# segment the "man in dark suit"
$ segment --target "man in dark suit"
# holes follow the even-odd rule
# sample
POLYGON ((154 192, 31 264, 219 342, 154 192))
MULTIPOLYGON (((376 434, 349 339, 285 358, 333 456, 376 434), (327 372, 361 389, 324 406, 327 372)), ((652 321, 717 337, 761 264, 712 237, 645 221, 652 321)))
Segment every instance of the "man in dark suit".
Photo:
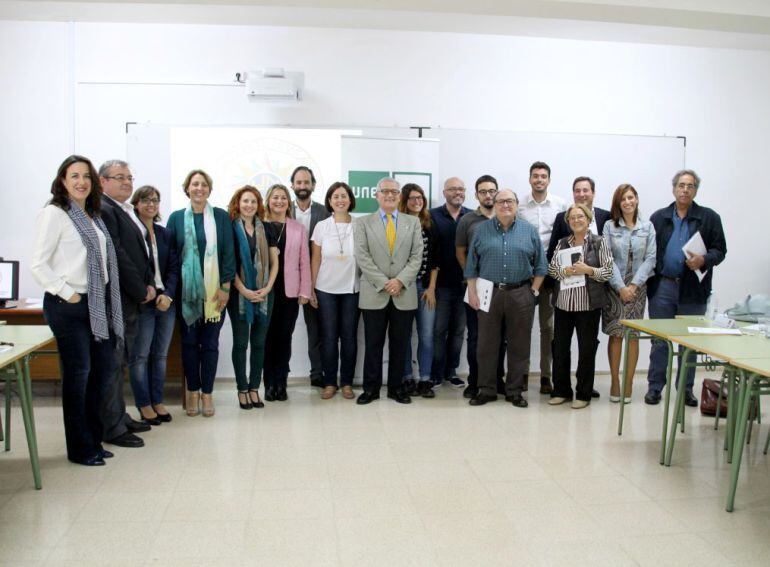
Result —
MULTIPOLYGON (((573 182, 573 195, 574 203, 584 205, 593 212, 593 219, 588 229, 595 234, 601 236, 603 232, 604 225, 610 217, 610 212, 604 209, 593 206, 595 194, 595 183, 592 178, 585 176, 579 176, 573 182)), ((559 240, 570 235, 571 231, 565 218, 565 213, 561 212, 556 217, 547 252, 547 260, 549 264, 559 240)), ((592 398, 599 398, 600 394, 597 390, 592 389, 592 398)))
MULTIPOLYGON (((310 251, 310 243, 316 224, 330 216, 324 205, 312 201, 311 196, 317 183, 312 170, 305 166, 298 166, 293 172, 290 179, 292 189, 296 198, 292 206, 293 217, 305 227, 308 233, 308 247, 310 251)), ((318 322, 317 304, 314 300, 303 305, 303 315, 307 329, 308 355, 310 362, 310 382, 312 386, 324 387, 320 343, 320 334, 318 322)))
POLYGON ((104 163, 99 170, 100 180, 104 193, 102 200, 102 217, 110 233, 117 255, 125 332, 124 344, 118 344, 116 352, 117 370, 104 403, 102 415, 105 442, 124 447, 140 447, 144 445, 143 440, 133 433, 150 430, 150 426, 133 420, 127 415, 123 393, 125 368, 137 334, 137 319, 139 304, 154 300, 156 292, 154 286, 154 265, 150 249, 144 235, 146 230, 134 213, 129 201, 133 190, 133 178, 127 163, 119 160, 111 160, 104 163))
MULTIPOLYGON (((579 204, 583 204, 593 212, 594 217, 588 229, 595 234, 601 236, 603 233, 603 226, 610 217, 610 211, 598 207, 594 207, 593 203, 595 195, 595 184, 594 180, 586 176, 576 177, 573 183, 573 195, 574 203, 579 204)), ((556 217, 547 252, 547 259, 549 264, 557 244, 561 239, 570 235, 571 231, 565 218, 565 213, 561 212, 556 217)))

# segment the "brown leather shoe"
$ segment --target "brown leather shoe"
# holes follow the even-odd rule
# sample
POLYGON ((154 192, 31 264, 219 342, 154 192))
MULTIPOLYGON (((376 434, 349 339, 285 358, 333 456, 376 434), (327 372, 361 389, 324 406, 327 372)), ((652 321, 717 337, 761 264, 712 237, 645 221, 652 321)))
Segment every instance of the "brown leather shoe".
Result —
POLYGON ((553 390, 553 385, 552 387, 551 381, 549 377, 542 377, 541 379, 540 394, 547 395, 551 394, 553 390))
POLYGON ((321 397, 323 399, 330 399, 336 394, 337 388, 334 386, 327 386, 322 390, 321 397))
POLYGON ((342 396, 346 399, 354 399, 355 395, 352 386, 347 385, 342 387, 342 396))

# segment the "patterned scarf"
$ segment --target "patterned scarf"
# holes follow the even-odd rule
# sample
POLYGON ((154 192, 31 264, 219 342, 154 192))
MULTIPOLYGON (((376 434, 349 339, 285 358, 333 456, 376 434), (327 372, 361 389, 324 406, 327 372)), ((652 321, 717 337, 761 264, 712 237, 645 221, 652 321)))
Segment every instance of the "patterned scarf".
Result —
POLYGON ((186 325, 191 326, 203 317, 205 322, 219 322, 222 313, 217 309, 215 297, 220 285, 217 244, 217 234, 213 207, 207 202, 203 214, 206 243, 202 271, 193 215, 192 204, 184 212, 184 242, 182 264, 182 314, 186 325))
MULTIPOLYGON (((249 290, 257 290, 266 286, 269 279, 269 258, 267 242, 263 223, 255 217, 254 222, 254 230, 256 242, 255 255, 251 263, 250 251, 244 223, 241 219, 234 219, 233 225, 240 257, 241 257, 241 280, 249 290)), ((249 302, 239 293, 239 310, 240 318, 246 320, 249 324, 253 324, 255 312, 260 323, 267 322, 268 300, 257 303, 249 302)))
POLYGON ((70 201, 70 206, 67 212, 76 229, 87 252, 87 297, 91 331, 97 341, 109 340, 110 321, 114 333, 121 340, 124 335, 124 329, 116 253, 109 233, 101 218, 96 216, 91 220, 75 201, 70 201), (109 288, 110 318, 109 322, 106 308, 105 281, 102 257, 98 236, 96 232, 97 227, 104 235, 106 240, 107 256, 107 267, 109 274, 109 282, 106 286, 109 288))

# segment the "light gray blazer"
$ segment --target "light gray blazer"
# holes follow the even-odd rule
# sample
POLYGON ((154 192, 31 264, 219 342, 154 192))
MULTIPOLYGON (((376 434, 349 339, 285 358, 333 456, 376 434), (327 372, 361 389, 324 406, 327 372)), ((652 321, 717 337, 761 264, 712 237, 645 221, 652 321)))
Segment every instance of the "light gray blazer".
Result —
POLYGON ((395 307, 400 310, 416 310, 418 305, 415 281, 422 262, 423 245, 421 227, 418 218, 404 213, 398 213, 396 239, 393 256, 390 255, 384 226, 379 210, 373 214, 359 218, 356 224, 355 240, 356 260, 361 273, 359 303, 360 309, 381 309, 387 306, 390 296, 383 288, 388 279, 396 278, 404 284, 404 288, 399 295, 393 298, 395 307))

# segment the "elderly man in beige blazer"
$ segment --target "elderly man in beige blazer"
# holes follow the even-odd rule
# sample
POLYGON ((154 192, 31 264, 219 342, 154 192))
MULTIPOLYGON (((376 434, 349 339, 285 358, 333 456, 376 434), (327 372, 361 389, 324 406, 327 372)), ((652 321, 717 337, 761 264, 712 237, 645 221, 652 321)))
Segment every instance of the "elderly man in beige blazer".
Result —
POLYGON ((390 178, 383 178, 378 182, 376 197, 379 204, 379 211, 357 220, 355 237, 356 258, 361 274, 359 305, 363 315, 365 332, 365 348, 363 392, 356 401, 360 405, 367 404, 378 398, 383 379, 382 364, 386 330, 389 338, 388 397, 400 403, 410 403, 411 399, 402 386, 402 378, 405 362, 406 346, 410 336, 410 328, 418 306, 415 282, 422 261, 423 245, 420 223, 417 217, 397 212, 400 190, 399 182, 390 178))

